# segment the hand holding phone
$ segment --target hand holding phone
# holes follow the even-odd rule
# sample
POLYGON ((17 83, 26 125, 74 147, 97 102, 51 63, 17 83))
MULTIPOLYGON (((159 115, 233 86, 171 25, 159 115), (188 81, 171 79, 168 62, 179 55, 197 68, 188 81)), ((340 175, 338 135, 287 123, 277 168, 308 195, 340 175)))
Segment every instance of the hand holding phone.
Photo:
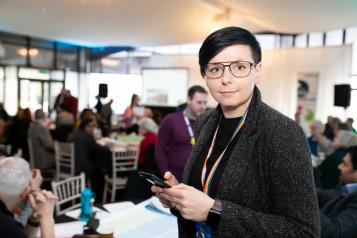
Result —
POLYGON ((152 184, 158 187, 165 188, 171 188, 171 186, 161 179, 156 176, 156 175, 149 173, 141 171, 139 171, 137 172, 139 176, 145 179, 152 184))

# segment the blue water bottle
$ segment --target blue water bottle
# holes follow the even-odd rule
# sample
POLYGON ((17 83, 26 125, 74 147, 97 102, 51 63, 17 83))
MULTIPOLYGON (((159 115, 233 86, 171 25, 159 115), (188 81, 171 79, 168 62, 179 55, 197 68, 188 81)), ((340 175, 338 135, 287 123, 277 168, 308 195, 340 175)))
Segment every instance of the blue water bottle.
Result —
POLYGON ((81 207, 80 220, 85 222, 89 221, 92 215, 92 211, 91 200, 93 196, 93 195, 92 191, 88 188, 87 187, 82 191, 80 201, 81 207))

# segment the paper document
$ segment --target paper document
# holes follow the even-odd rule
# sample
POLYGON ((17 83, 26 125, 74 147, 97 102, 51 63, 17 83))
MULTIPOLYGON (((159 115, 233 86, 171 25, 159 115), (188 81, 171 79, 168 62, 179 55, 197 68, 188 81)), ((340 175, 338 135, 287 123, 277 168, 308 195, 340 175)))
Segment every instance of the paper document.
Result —
MULTIPOLYGON (((65 223, 55 224, 55 237, 58 238, 70 238, 74 236, 72 235, 79 234, 83 234, 83 226, 87 223, 80 221, 77 221, 73 222, 69 222, 65 223)), ((39 229, 37 234, 36 237, 41 237, 40 229, 39 229)))
MULTIPOLYGON (((97 207, 93 207, 92 210, 92 211, 96 213, 94 217, 100 220, 105 219, 111 216, 111 214, 97 207)), ((79 219, 80 214, 81 210, 80 209, 76 209, 65 213, 65 215, 71 217, 75 219, 79 219)))
POLYGON ((132 202, 120 202, 116 203, 111 203, 103 205, 103 206, 109 213, 114 214, 118 214, 126 210, 127 209, 134 207, 136 205, 132 202))
POLYGON ((147 238, 156 237, 168 237, 173 238, 178 237, 177 221, 176 217, 172 215, 168 209, 163 208, 157 197, 153 197, 131 208, 126 209, 126 210, 119 214, 115 214, 110 218, 103 221, 97 231, 108 229, 114 230, 115 237, 125 238, 136 237, 143 237, 147 238))

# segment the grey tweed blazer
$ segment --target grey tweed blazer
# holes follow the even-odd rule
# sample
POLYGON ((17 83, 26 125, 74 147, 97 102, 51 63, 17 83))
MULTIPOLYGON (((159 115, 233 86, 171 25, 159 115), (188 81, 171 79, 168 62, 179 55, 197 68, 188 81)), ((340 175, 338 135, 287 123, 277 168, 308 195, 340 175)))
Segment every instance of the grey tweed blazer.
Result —
MULTIPOLYGON (((240 136, 233 149, 218 187, 217 198, 223 201, 222 217, 217 230, 213 231, 213 237, 269 237, 273 238, 282 237, 319 237, 320 231, 318 206, 311 165, 310 153, 306 138, 301 128, 293 121, 262 102, 259 90, 255 88, 253 97, 249 107, 246 122, 240 132, 240 136)), ((188 184, 189 179, 194 162, 198 158, 204 156, 204 148, 208 146, 222 110, 218 107, 203 114, 197 122, 196 132, 197 140, 184 171, 183 182, 188 184)), ((193 237, 192 223, 178 216, 179 232, 180 237, 193 237)))

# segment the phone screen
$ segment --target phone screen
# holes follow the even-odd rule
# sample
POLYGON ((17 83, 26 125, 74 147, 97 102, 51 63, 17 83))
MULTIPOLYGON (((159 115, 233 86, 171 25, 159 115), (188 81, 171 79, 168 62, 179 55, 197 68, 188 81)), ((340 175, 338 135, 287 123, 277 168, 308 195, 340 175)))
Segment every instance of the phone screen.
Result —
POLYGON ((142 177, 152 184, 159 187, 164 188, 170 188, 171 186, 161 179, 156 176, 156 175, 150 173, 139 171, 138 170, 138 175, 142 177))

